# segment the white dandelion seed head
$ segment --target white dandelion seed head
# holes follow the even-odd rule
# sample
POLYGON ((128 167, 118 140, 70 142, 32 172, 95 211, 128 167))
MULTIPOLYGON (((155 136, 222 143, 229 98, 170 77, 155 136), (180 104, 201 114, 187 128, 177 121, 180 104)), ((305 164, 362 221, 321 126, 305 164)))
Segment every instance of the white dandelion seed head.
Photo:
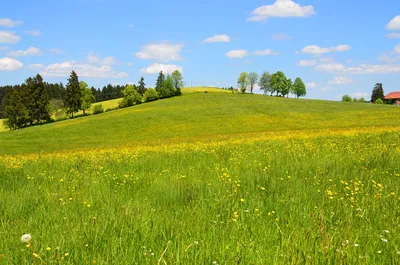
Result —
POLYGON ((30 234, 24 234, 21 238, 21 242, 24 243, 28 243, 30 242, 32 238, 30 234))

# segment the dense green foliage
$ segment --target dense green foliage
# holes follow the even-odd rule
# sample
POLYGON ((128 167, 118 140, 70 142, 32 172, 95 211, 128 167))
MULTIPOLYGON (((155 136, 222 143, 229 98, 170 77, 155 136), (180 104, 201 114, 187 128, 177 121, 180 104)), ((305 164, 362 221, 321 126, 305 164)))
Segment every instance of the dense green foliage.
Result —
POLYGON ((264 92, 264 94, 271 93, 272 96, 273 90, 271 86, 271 75, 267 72, 263 72, 263 73, 260 78, 259 82, 260 90, 264 92))
POLYGON ((181 90, 184 86, 184 83, 182 75, 179 70, 175 70, 172 74, 171 76, 173 84, 174 87, 176 91, 176 95, 182 95, 181 90))
POLYGON ((138 92, 135 86, 133 85, 128 85, 123 91, 124 97, 121 101, 119 105, 120 108, 123 108, 133 106, 141 103, 142 101, 142 97, 138 92))
POLYGON ((95 114, 99 114, 104 112, 103 106, 102 104, 98 104, 94 106, 93 107, 92 113, 95 115, 95 114))
POLYGON ((82 110, 84 115, 86 114, 86 110, 90 109, 91 105, 95 100, 95 97, 92 92, 89 88, 86 82, 82 81, 80 81, 80 87, 83 93, 82 94, 82 110))
POLYGON ((384 99, 384 92, 383 87, 381 83, 376 83, 376 84, 372 92, 371 98, 371 102, 377 103, 375 102, 379 99, 381 99, 382 102, 384 99))
POLYGON ((161 71, 158 76, 156 83, 155 90, 159 93, 161 91, 165 78, 165 76, 162 71, 161 71))
POLYGON ((143 96, 147 89, 146 86, 145 81, 144 83, 144 79, 142 76, 139 82, 137 87, 136 88, 138 93, 142 96, 143 96))
POLYGON ((352 100, 351 96, 350 96, 347 94, 346 94, 342 96, 342 102, 352 102, 352 100))
POLYGON ((306 87, 301 78, 296 78, 294 84, 293 84, 291 92, 295 95, 296 95, 297 98, 306 96, 306 87))
POLYGON ((149 102, 154 101, 159 99, 159 97, 158 93, 155 89, 151 88, 148 88, 144 94, 143 98, 144 102, 149 102))
POLYGON ((283 72, 279 71, 271 75, 271 86, 274 91, 276 94, 277 95, 281 94, 283 96, 287 95, 289 93, 290 89, 289 85, 288 84, 288 80, 283 72))
POLYGON ((67 115, 72 115, 73 118, 75 112, 77 112, 82 109, 82 101, 83 91, 80 86, 79 81, 77 74, 73 71, 72 72, 68 80, 68 83, 66 87, 66 94, 64 99, 64 103, 66 110, 67 115))
POLYGON ((249 77, 248 73, 244 72, 242 72, 239 77, 237 83, 237 84, 239 88, 240 92, 245 93, 249 84, 249 77))

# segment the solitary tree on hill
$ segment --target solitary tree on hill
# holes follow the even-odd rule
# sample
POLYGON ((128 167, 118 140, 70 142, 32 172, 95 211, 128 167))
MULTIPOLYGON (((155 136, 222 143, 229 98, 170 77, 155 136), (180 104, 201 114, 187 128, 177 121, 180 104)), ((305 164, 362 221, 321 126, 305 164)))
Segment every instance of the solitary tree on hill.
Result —
POLYGON ((244 72, 242 72, 239 77, 237 83, 239 88, 242 93, 246 93, 244 92, 246 91, 249 84, 248 75, 248 73, 244 72))
POLYGON ((383 88, 382 83, 376 83, 374 88, 372 92, 371 98, 371 102, 373 102, 375 103, 377 99, 381 99, 383 102, 384 98, 384 92, 383 88))
POLYGON ((80 86, 79 81, 77 74, 73 71, 72 71, 70 76, 68 80, 68 83, 66 89, 66 93, 65 100, 64 104, 66 109, 66 113, 69 115, 70 113, 74 118, 74 113, 77 112, 82 109, 82 100, 83 92, 80 86))
POLYGON ((250 92, 253 93, 253 90, 254 86, 257 82, 259 77, 257 73, 253 72, 251 72, 250 74, 249 72, 248 78, 248 82, 250 86, 250 92))

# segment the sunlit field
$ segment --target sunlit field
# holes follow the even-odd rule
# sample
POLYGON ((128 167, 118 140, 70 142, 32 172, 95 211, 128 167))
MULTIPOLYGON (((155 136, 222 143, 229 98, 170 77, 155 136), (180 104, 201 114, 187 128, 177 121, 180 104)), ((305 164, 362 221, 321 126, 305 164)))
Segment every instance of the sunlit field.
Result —
POLYGON ((400 259, 400 160, 400 127, 392 123, 400 113, 397 107, 288 99, 227 93, 207 93, 199 92, 96 115, 0 134, 0 221, 2 237, 0 244, 0 264, 328 264, 400 264, 400 259), (28 247, 19 240, 26 232, 33 237, 28 247))

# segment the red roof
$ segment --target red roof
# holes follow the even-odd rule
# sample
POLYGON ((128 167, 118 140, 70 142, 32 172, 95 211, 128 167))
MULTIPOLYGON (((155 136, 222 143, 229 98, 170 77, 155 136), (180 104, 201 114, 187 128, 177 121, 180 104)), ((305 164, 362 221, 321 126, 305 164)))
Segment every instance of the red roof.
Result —
POLYGON ((393 92, 389 93, 389 94, 385 96, 385 99, 400 99, 400 92, 393 92))

